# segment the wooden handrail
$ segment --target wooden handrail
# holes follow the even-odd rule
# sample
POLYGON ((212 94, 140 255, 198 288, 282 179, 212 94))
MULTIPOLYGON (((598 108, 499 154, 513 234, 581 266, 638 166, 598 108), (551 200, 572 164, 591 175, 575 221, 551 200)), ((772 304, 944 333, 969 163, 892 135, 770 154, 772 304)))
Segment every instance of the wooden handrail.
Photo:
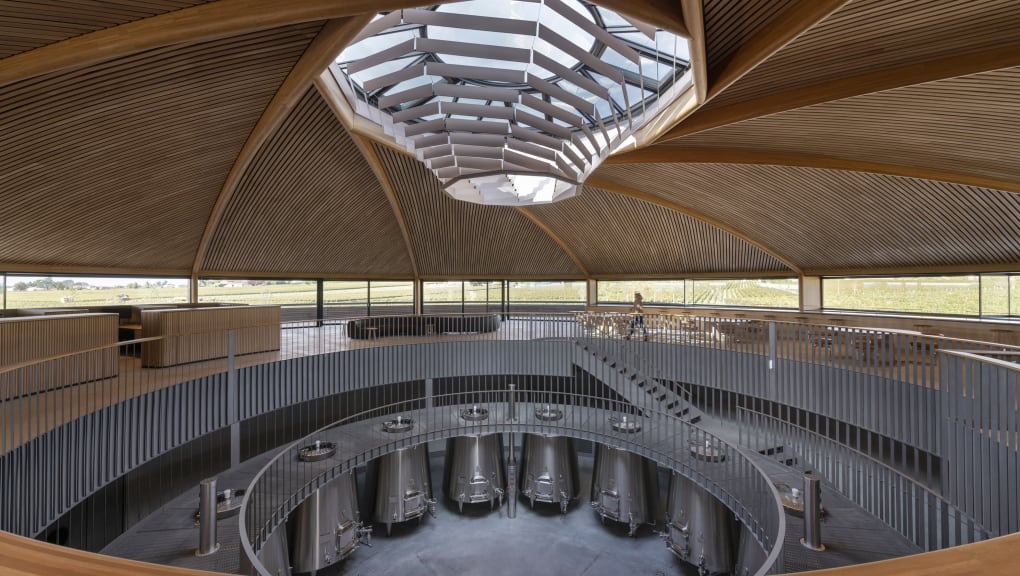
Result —
POLYGON ((110 576, 213 576, 220 573, 209 572, 159 565, 81 551, 15 535, 11 533, 0 531, 0 574, 7 576, 99 575, 110 576))
POLYGON ((915 555, 865 564, 798 573, 803 575, 820 576, 929 576, 935 574, 942 576, 1003 575, 1017 573, 1016 547, 1020 544, 1020 533, 1018 533, 971 544, 915 555))

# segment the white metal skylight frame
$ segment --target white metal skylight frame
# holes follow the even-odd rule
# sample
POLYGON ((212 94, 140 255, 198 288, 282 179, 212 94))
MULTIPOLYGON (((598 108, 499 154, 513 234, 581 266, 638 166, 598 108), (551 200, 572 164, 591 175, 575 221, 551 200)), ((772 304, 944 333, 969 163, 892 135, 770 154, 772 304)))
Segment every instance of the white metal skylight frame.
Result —
POLYGON ((476 0, 379 14, 340 55, 331 69, 353 112, 379 125, 385 134, 424 163, 439 178, 453 197, 478 203, 522 205, 555 201, 574 195, 582 182, 608 155, 619 148, 652 119, 692 87, 687 40, 580 0, 476 0), (542 186, 532 176, 542 175, 549 180, 542 186))

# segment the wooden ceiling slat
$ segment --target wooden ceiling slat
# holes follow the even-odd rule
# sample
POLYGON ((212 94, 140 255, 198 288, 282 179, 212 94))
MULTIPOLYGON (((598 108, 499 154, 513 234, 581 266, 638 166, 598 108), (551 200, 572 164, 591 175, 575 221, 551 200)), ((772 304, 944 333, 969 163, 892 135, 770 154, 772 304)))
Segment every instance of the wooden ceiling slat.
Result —
POLYGON ((0 89, 0 125, 4 126, 4 144, 0 151, 0 212, 5 241, 0 244, 0 261, 16 264, 66 266, 74 268, 175 269, 189 266, 205 216, 227 171, 258 116, 321 24, 316 23, 201 44, 158 50, 69 75, 54 74, 0 89), (19 93, 17 105, 9 105, 8 92, 19 93))
POLYGON ((619 274, 648 275, 742 272, 789 272, 788 268, 776 259, 730 234, 684 214, 608 191, 586 186, 583 193, 574 198, 553 204, 537 206, 530 209, 573 246, 593 275, 619 274))
POLYGON ((391 181, 406 220, 420 275, 425 278, 462 278, 499 276, 510 277, 534 276, 547 277, 582 278, 586 275, 562 249, 529 218, 512 207, 485 206, 454 200, 442 191, 439 181, 426 167, 415 159, 376 144, 375 150, 391 181))
POLYGON ((80 2, 64 0, 48 0, 20 1, 6 1, 0 13, 0 59, 73 37, 137 20, 205 3, 210 0, 167 0, 140 2, 80 2))
POLYGON ((715 69, 738 49, 748 38, 769 25, 770 21, 796 0, 704 0, 704 15, 706 39, 706 48, 709 70, 715 69))
POLYGON ((818 155, 854 161, 895 164, 940 172, 947 168, 964 175, 1020 183, 1020 166, 1017 162, 1016 144, 1020 135, 1020 67, 922 84, 788 111, 686 136, 667 143, 672 148, 708 150, 717 149, 818 155))
POLYGON ((884 68, 889 68, 991 47, 1016 40, 1016 30, 1020 28, 1020 3, 1013 0, 855 0, 805 33, 711 101, 704 109, 710 109, 779 92, 884 68))
POLYGON ((888 269, 898 267, 949 267, 975 264, 1002 265, 1020 264, 1020 195, 994 190, 924 180, 843 171, 767 166, 708 164, 605 165, 598 176, 639 187, 658 196, 680 202, 715 219, 723 221, 773 247, 804 269, 888 269))
POLYGON ((366 276, 412 276, 412 268, 396 222, 383 190, 353 141, 316 90, 311 88, 256 155, 242 176, 211 242, 203 270, 240 273, 251 271, 286 275, 316 271, 325 274, 360 274, 366 276))

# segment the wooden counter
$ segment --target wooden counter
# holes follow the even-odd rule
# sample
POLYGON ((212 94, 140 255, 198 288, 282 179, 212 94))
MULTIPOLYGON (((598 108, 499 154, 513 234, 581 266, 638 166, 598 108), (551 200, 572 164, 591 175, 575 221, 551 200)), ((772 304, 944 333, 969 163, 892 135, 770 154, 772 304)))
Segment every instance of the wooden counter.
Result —
POLYGON ((52 357, 59 357, 32 369, 31 378, 17 378, 18 372, 0 376, 8 380, 0 390, 1 397, 16 397, 67 385, 113 377, 117 375, 119 366, 118 335, 118 316, 114 314, 76 314, 70 315, 29 316, 0 319, 0 371, 6 366, 39 361, 52 357), (72 353, 99 348, 103 349, 81 354, 72 353))
POLYGON ((164 367, 224 357, 227 356, 228 330, 235 330, 235 355, 280 350, 281 327, 279 306, 239 306, 227 307, 141 310, 142 338, 161 337, 161 339, 142 343, 142 363, 144 367, 164 367))

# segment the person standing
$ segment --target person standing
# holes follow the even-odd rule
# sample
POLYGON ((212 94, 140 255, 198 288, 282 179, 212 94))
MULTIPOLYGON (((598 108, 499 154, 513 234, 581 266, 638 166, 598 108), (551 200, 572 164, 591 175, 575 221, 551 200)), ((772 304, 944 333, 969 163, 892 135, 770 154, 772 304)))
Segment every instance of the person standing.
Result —
POLYGON ((636 327, 640 326, 643 332, 644 341, 648 341, 648 332, 644 322, 644 317, 643 298, 640 292, 635 292, 634 297, 634 303, 631 308, 630 313, 632 317, 630 324, 629 332, 625 338, 629 340, 634 335, 636 327))

